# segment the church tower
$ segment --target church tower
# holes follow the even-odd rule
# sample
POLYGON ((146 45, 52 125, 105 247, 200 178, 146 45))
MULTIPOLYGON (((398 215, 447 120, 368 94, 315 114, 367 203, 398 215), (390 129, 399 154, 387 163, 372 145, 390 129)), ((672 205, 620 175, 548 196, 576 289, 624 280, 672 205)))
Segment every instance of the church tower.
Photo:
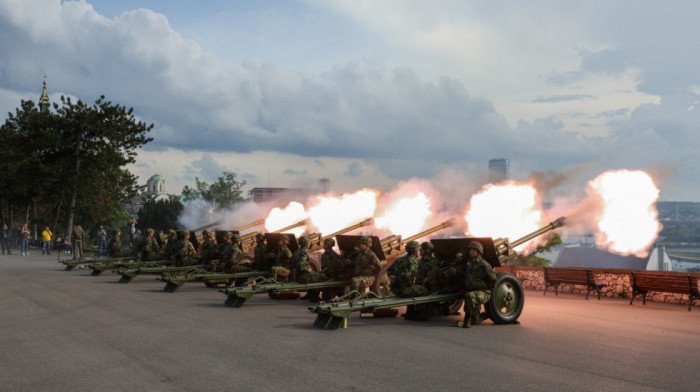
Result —
POLYGON ((50 103, 49 98, 47 93, 46 74, 44 74, 43 89, 42 95, 41 96, 39 100, 39 105, 40 111, 44 112, 48 111, 50 107, 50 103))

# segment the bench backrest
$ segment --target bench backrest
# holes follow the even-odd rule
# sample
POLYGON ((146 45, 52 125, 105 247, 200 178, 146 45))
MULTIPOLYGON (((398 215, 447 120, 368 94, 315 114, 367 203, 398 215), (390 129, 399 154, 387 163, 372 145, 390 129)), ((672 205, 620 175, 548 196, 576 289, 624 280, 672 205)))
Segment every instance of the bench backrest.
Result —
POLYGON ((681 293, 697 293, 697 278, 690 275, 673 275, 650 272, 631 272, 633 287, 638 290, 681 293))
POLYGON ((582 284, 586 285, 593 281, 594 281, 592 271, 585 268, 573 267, 544 267, 545 275, 545 279, 549 281, 555 281, 565 283, 582 284))

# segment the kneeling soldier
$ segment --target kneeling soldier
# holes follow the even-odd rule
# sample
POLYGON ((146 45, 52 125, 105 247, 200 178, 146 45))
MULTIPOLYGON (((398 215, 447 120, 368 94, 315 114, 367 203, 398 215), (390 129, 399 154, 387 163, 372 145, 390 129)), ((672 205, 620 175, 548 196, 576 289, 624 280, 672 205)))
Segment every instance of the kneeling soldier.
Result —
POLYGON ((286 280, 290 274, 289 265, 289 261, 292 256, 292 252, 288 247, 289 239, 286 235, 282 235, 279 240, 279 247, 275 259, 275 266, 271 266, 271 274, 273 279, 279 282, 286 280))
POLYGON ((465 312, 465 316, 463 324, 463 328, 469 328, 472 324, 476 325, 484 321, 485 317, 480 314, 481 306, 489 301, 491 295, 491 291, 495 285, 497 279, 495 272, 489 263, 482 258, 483 248, 479 242, 471 242, 467 249, 467 259, 464 268, 464 274, 465 278, 464 287, 466 291, 464 308, 465 312))

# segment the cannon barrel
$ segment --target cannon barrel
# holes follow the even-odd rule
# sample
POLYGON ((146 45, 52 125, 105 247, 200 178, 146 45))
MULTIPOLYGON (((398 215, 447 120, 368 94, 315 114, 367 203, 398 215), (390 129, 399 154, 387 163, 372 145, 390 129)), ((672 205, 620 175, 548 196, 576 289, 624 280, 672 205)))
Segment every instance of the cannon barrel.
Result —
POLYGON ((453 226, 453 222, 450 218, 450 220, 444 222, 439 225, 435 226, 417 234, 407 238, 402 241, 403 246, 404 245, 409 242, 428 235, 443 229, 453 226))
POLYGON ((514 241, 510 242, 506 239, 498 239, 493 241, 501 263, 505 263, 510 260, 516 257, 517 253, 512 249, 539 236, 562 226, 566 223, 566 217, 561 217, 541 228, 514 241))
POLYGON ((191 230, 191 232, 194 232, 201 231, 208 228, 215 226, 223 222, 220 220, 202 226, 191 230))
POLYGON ((314 233, 307 235, 309 237, 310 245, 309 251, 312 252, 322 249, 324 240, 328 238, 332 238, 338 235, 341 235, 356 229, 373 224, 373 218, 369 218, 362 221, 325 236, 323 236, 319 233, 314 233))
POLYGON ((407 243, 436 232, 443 229, 450 227, 454 224, 452 220, 448 220, 442 223, 417 234, 411 236, 404 239, 399 235, 392 235, 380 241, 382 249, 387 257, 402 253, 407 243))
POLYGON ((322 236, 321 241, 325 240, 327 238, 331 238, 348 232, 366 226, 373 224, 373 218, 369 218, 350 226, 349 226, 345 228, 328 235, 322 236))
POLYGON ((541 228, 536 231, 529 234, 510 243, 512 247, 516 247, 547 232, 551 231, 557 228, 561 227, 565 224, 566 218, 564 217, 560 217, 546 226, 541 228))
POLYGON ((286 231, 288 231, 298 227, 306 225, 306 220, 302 220, 294 224, 277 230, 271 231, 269 232, 272 233, 283 233, 286 231))
POLYGON ((247 229, 253 227, 261 225, 265 224, 264 223, 264 219, 260 219, 248 224, 234 229, 234 231, 239 231, 239 232, 247 229))

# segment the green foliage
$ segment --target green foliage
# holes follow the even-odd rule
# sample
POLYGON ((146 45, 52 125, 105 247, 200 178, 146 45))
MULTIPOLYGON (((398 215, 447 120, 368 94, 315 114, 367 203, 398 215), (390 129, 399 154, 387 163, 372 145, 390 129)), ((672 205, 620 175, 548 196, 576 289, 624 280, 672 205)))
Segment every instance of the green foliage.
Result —
POLYGON ((668 223, 664 225, 659 235, 659 238, 663 238, 663 242, 700 242, 700 222, 685 222, 674 224, 668 223))
POLYGON ((32 101, 23 101, 14 113, 9 113, 6 121, 0 128, 0 153, 8 164, 5 170, 0 171, 1 201, 20 216, 30 205, 36 205, 39 224, 62 225, 66 230, 58 230, 55 226, 53 232, 69 232, 74 220, 93 236, 99 225, 120 225, 123 218, 118 212, 124 199, 137 193, 136 179, 124 166, 135 161, 137 149, 151 141, 146 135, 154 127, 136 120, 132 110, 110 102, 101 97, 91 106, 62 97, 59 105, 54 103, 54 111, 40 111, 32 101))
POLYGON ((552 233, 548 237, 546 243, 537 247, 534 251, 526 255, 521 255, 511 262, 513 265, 530 266, 549 266, 550 262, 548 259, 538 256, 538 254, 546 253, 550 253, 554 247, 562 244, 561 236, 557 233, 552 233))
POLYGON ((200 197, 222 208, 230 208, 236 203, 243 200, 241 188, 246 184, 245 180, 239 182, 236 179, 236 174, 228 171, 224 171, 223 176, 219 176, 217 181, 211 184, 199 180, 199 177, 195 178, 196 184, 195 190, 186 186, 182 194, 184 202, 199 198, 200 197))
POLYGON ((177 200, 167 200, 155 201, 151 200, 146 203, 141 211, 139 212, 137 220, 141 228, 152 228, 157 231, 161 230, 165 231, 177 228, 177 219, 183 209, 183 205, 177 200))

